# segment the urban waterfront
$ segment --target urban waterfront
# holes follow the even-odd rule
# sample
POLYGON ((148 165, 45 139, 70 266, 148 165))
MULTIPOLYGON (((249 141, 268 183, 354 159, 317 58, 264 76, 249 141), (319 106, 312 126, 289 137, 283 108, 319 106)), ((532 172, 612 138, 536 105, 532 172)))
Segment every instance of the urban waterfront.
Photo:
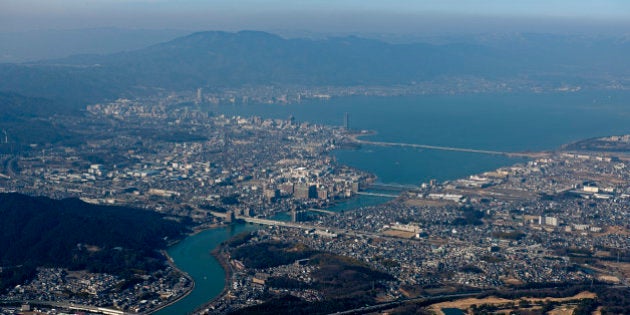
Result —
MULTIPOLYGON (((168 253, 178 268, 191 276, 195 282, 195 286, 192 292, 184 298, 154 314, 160 315, 175 314, 188 314, 220 294, 224 288, 225 282, 225 271, 211 252, 215 248, 221 243, 242 232, 255 230, 260 227, 250 224, 234 224, 227 227, 223 227, 206 230, 192 235, 168 249, 168 253)), ((353 198, 343 201, 330 208, 331 212, 346 211, 365 206, 371 206, 391 200, 391 198, 375 196, 360 195, 353 198)), ((280 213, 272 219, 284 221, 291 221, 290 213, 280 213)))
MULTIPOLYGON (((370 130, 377 134, 364 138, 375 141, 398 142, 513 152, 551 150, 557 149, 562 145, 583 139, 608 135, 628 133, 627 119, 630 115, 630 110, 627 106, 628 92, 580 92, 576 93, 522 94, 491 94, 383 97, 347 97, 333 98, 327 101, 311 101, 283 106, 274 104, 224 105, 208 107, 213 113, 246 117, 253 116, 284 119, 292 115, 297 121, 330 125, 343 125, 345 114, 349 113, 349 127, 354 130, 370 130)), ((379 182, 415 185, 434 179, 439 181, 452 180, 522 162, 525 159, 460 152, 453 152, 394 147, 363 146, 358 150, 337 150, 333 152, 339 163, 349 165, 376 174, 379 182)))
MULTIPOLYGON (((96 119, 124 127, 132 126, 126 138, 72 149, 61 147, 47 154, 19 157, 5 156, 7 191, 42 191, 38 177, 59 185, 47 186, 52 197, 81 197, 90 203, 137 205, 170 215, 188 217, 199 226, 229 225, 193 235, 168 250, 175 264, 194 279, 197 287, 184 297, 192 282, 175 274, 176 287, 168 288, 160 276, 173 268, 169 267, 131 288, 139 292, 154 291, 150 301, 130 289, 121 295, 102 298, 97 302, 139 312, 174 303, 157 313, 189 313, 218 296, 225 286, 224 269, 209 252, 238 232, 257 229, 251 245, 269 239, 298 241, 318 251, 353 257, 391 274, 401 282, 383 283, 389 300, 409 294, 408 286, 430 286, 441 281, 442 269, 461 273, 449 281, 454 284, 485 288, 501 285, 501 275, 518 266, 510 266, 513 244, 497 257, 500 264, 485 266, 482 271, 495 277, 477 277, 457 254, 464 252, 483 261, 487 248, 500 248, 511 241, 499 242, 496 238, 528 235, 527 242, 515 241, 526 253, 535 240, 547 240, 538 233, 591 230, 597 232, 623 223, 624 211, 610 193, 625 199, 630 190, 614 186, 625 178, 625 165, 606 155, 584 155, 563 151, 532 155, 532 160, 504 157, 505 153, 560 149, 557 139, 591 138, 596 135, 627 133, 623 120, 628 114, 612 96, 604 106, 571 107, 555 104, 569 95, 534 95, 524 100, 515 95, 498 97, 507 103, 512 97, 515 105, 500 105, 513 128, 500 134, 487 133, 483 142, 475 138, 505 123, 501 119, 489 117, 484 103, 477 110, 462 110, 470 116, 449 120, 433 112, 418 113, 416 109, 476 106, 465 99, 424 97, 382 99, 357 97, 284 106, 246 105, 216 107, 212 114, 180 107, 176 100, 149 112, 147 100, 135 101, 125 100, 89 106, 83 120, 71 120, 77 130, 96 119), (614 203, 599 202, 603 216, 584 218, 548 213, 548 200, 538 200, 536 196, 557 194, 573 189, 589 192, 600 190, 584 178, 606 178, 598 198, 614 203), (162 128, 165 124, 179 137, 175 143, 147 139, 136 126, 162 128), (133 161, 125 164, 95 164, 89 158, 96 152, 114 149, 133 161), (336 117, 359 112, 354 132, 333 125, 336 117), (396 105, 391 116, 382 115, 369 104, 388 101, 396 105), (433 119, 446 127, 426 136, 422 124, 433 119), (411 117, 403 127, 395 123, 396 114, 407 110, 411 117), (428 246, 437 246, 452 238, 460 240, 445 249, 428 251, 428 246), (191 130, 211 136, 200 141, 192 134, 180 134, 179 130, 191 130), (272 226, 268 228, 231 223, 235 219, 272 226), (356 140, 356 129, 375 131, 362 133, 372 144, 356 140), (411 147, 380 145, 385 142, 430 145, 411 147), (546 124, 548 115, 563 121, 558 124, 546 124), (390 245, 370 246, 374 237, 390 245), (386 203, 402 190, 408 190, 399 198, 386 203), (136 145, 142 138, 149 142, 139 149, 136 145), (522 109, 528 101, 535 105, 526 111, 522 109), (411 242, 400 243, 399 238, 414 238, 411 242), (324 238, 334 238, 342 241, 329 243, 324 238), (446 151, 449 147, 468 152, 446 151), (510 215, 515 210, 528 215, 510 215), (444 250, 455 259, 445 259, 444 250), (540 143, 528 147, 527 140, 540 143), (526 232, 514 234, 525 225, 526 232), (517 145, 504 139, 524 142, 517 145), (83 163, 67 163, 85 158, 83 163), (484 245, 476 245, 483 235, 484 245), (498 229, 490 222, 499 222, 498 229)), ((289 266, 284 269, 249 270, 238 258, 228 258, 236 271, 229 287, 236 300, 222 296, 207 309, 217 311, 246 306, 259 299, 259 287, 251 289, 249 275, 297 276, 314 271, 311 267, 289 266)), ((65 279, 64 271, 41 269, 38 280, 24 290, 17 287, 5 299, 31 297, 58 300, 57 296, 46 297, 45 285, 53 278, 65 279)), ((611 237, 595 239, 572 239, 574 247, 601 248, 610 254, 626 241, 611 237)), ((562 271, 557 280, 587 281, 590 276, 579 269, 568 270, 566 264, 536 261, 541 266, 562 271)), ((611 137, 598 140, 589 145, 623 146, 628 137, 611 137)), ((510 276, 518 281, 538 281, 546 276, 534 271, 510 276)), ((308 290, 291 293, 312 302, 324 298, 321 292, 308 290)), ((584 204, 567 200, 560 209, 571 209, 584 204)), ((102 292, 115 281, 103 278, 102 292)), ((522 259, 539 259, 539 251, 522 259)), ((93 125, 94 137, 104 130, 93 125)), ((483 102, 487 96, 473 96, 473 100, 483 102)), ((230 249, 223 246, 220 251, 230 257, 230 249)))
MULTIPOLYGON (((292 116, 301 121, 331 125, 341 124, 345 112, 351 113, 352 129, 371 130, 378 132, 371 139, 382 141, 407 142, 437 145, 448 145, 478 149, 517 151, 552 150, 568 142, 608 134, 620 134, 628 131, 622 119, 630 113, 625 109, 618 113, 623 102, 617 98, 599 95, 592 95, 588 97, 593 103, 576 109, 571 102, 577 98, 573 95, 554 94, 550 95, 521 95, 499 96, 497 101, 492 95, 421 97, 377 98, 352 97, 331 100, 326 102, 315 101, 287 106, 269 105, 240 105, 215 107, 210 110, 217 113, 247 117, 256 115, 265 118, 285 118, 292 116), (383 103, 391 104, 390 111, 382 112, 383 103), (391 123, 404 116, 408 118, 401 123, 391 123), (454 112, 459 113, 457 118, 452 116, 454 112), (406 110, 413 113, 405 116, 406 110)), ((414 185, 434 179, 441 181, 466 177, 470 175, 526 161, 526 159, 461 152, 451 152, 393 147, 364 146, 357 150, 340 149, 333 152, 339 163, 349 165, 376 174, 379 182, 391 184, 414 185)), ((255 227, 248 225, 235 225, 226 234, 227 228, 207 231, 190 237, 168 250, 178 267, 192 275, 197 284, 195 290, 187 297, 156 314, 186 313, 190 312, 221 292, 224 284, 224 271, 213 256, 209 255, 209 250, 241 231, 255 227), (208 255, 198 260, 197 255, 208 255)), ((328 210, 337 212, 376 205, 392 198, 360 195, 335 205, 328 210)), ((273 219, 284 221, 290 220, 289 213, 278 213, 273 219)))

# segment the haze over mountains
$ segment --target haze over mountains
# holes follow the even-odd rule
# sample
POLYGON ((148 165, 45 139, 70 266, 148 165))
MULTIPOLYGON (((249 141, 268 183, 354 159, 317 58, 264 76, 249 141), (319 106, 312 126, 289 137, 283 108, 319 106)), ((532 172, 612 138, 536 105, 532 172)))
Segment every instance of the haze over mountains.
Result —
POLYGON ((396 44, 351 36, 318 40, 306 39, 286 39, 266 32, 244 31, 233 33, 211 31, 196 33, 137 50, 108 54, 77 55, 59 59, 19 64, 0 64, 0 91, 10 91, 32 96, 67 99, 84 102, 115 98, 124 95, 153 92, 157 90, 191 90, 201 87, 220 88, 250 85, 353 86, 378 86, 411 85, 440 78, 474 77, 498 82, 511 79, 579 85, 602 80, 608 81, 623 80, 630 69, 627 55, 630 50, 630 40, 622 37, 588 37, 538 34, 518 34, 510 36, 473 37, 443 44, 410 43, 396 44))
POLYGON ((167 29, 152 30, 144 29, 123 29, 122 28, 108 28, 74 29, 68 30, 49 30, 9 32, 0 33, 0 63, 9 62, 22 62, 65 57, 76 54, 98 53, 103 54, 140 49, 150 45, 171 40, 177 37, 187 35, 190 31, 167 29))

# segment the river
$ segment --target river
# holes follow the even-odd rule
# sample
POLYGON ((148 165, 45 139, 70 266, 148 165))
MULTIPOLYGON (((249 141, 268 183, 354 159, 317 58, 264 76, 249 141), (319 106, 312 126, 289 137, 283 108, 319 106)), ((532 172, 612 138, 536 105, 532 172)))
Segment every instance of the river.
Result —
MULTIPOLYGON (((501 151, 551 150, 571 141, 606 135, 630 133, 630 92, 583 92, 579 93, 536 94, 492 94, 445 96, 373 97, 356 97, 334 98, 329 101, 310 101, 292 105, 237 105, 211 106, 210 110, 218 114, 287 119, 292 114, 297 120, 330 125, 342 125, 345 113, 349 114, 351 128, 358 130, 372 130, 378 133, 369 139, 379 141, 400 142, 501 151)), ((431 179, 444 180, 455 179, 524 161, 520 159, 471 153, 422 150, 409 148, 365 146, 358 150, 341 150, 334 153, 338 161, 376 174, 380 182, 416 185, 431 179)), ((223 241, 240 232, 257 228, 250 225, 238 225, 227 228, 209 230, 189 237, 168 250, 176 265, 191 275, 197 286, 189 296, 156 314, 186 314, 215 297, 224 289, 224 270, 209 252, 223 241)), ((378 203, 388 200, 380 197, 362 196, 337 205, 333 210, 340 211, 378 203)))
POLYGON ((241 232, 257 229, 259 227, 251 225, 240 224, 219 228, 206 230, 188 237, 175 245, 168 249, 168 253, 174 261, 178 268, 186 272, 192 277, 195 282, 195 288, 190 294, 181 300, 155 313, 161 315, 188 314, 221 293, 224 287, 225 279, 225 272, 217 260, 211 255, 211 251, 215 248, 222 242, 241 232))

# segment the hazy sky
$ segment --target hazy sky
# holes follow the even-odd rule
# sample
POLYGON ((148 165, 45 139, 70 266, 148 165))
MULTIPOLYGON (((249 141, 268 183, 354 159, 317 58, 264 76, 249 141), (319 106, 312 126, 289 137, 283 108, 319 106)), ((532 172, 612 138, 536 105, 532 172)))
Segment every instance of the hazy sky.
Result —
POLYGON ((215 29, 233 30, 244 29, 255 29, 270 30, 277 29, 322 32, 443 32, 503 30, 507 28, 558 31, 583 31, 605 29, 626 32, 630 29, 630 0, 270 0, 266 1, 260 0, 0 0, 0 32, 40 29, 66 29, 108 27, 157 29, 162 28, 173 28, 194 30, 215 29))

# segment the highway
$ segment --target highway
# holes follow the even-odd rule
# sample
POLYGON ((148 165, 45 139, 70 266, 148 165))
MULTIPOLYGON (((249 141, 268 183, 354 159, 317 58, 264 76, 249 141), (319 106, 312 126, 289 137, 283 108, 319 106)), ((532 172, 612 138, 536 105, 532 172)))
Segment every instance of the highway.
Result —
POLYGON ((24 304, 46 306, 56 308, 75 310, 82 311, 105 314, 110 315, 134 315, 138 313, 123 312, 119 310, 108 308, 92 306, 76 304, 75 303, 59 302, 48 301, 32 300, 23 301, 21 300, 7 300, 3 301, 0 301, 0 304, 24 304))
MULTIPOLYGON (((442 244, 433 240, 417 238, 401 238, 392 236, 384 235, 378 232, 369 232, 353 230, 316 226, 310 225, 303 222, 295 222, 279 221, 267 219, 247 217, 239 217, 236 218, 245 222, 249 223, 272 226, 280 226, 296 228, 307 230, 326 230, 333 233, 339 234, 343 234, 348 236, 357 237, 378 238, 398 241, 401 242, 415 242, 438 245, 442 244)), ((457 240, 452 240, 451 244, 461 244, 464 242, 457 240)))
POLYGON ((245 217, 240 217, 240 216, 236 218, 244 221, 248 223, 261 224, 259 225, 281 226, 290 227, 304 229, 306 230, 311 229, 317 229, 318 227, 307 225, 301 223, 281 221, 272 220, 259 218, 245 217))
POLYGON ((266 219, 246 217, 237 217, 241 220, 250 223, 273 226, 280 226, 296 228, 307 230, 311 230, 315 229, 320 230, 325 230, 329 231, 333 233, 350 235, 351 236, 358 236, 375 237, 388 238, 384 236, 377 233, 362 232, 351 230, 347 230, 331 228, 321 227, 305 224, 301 222, 293 222, 279 221, 266 219))

